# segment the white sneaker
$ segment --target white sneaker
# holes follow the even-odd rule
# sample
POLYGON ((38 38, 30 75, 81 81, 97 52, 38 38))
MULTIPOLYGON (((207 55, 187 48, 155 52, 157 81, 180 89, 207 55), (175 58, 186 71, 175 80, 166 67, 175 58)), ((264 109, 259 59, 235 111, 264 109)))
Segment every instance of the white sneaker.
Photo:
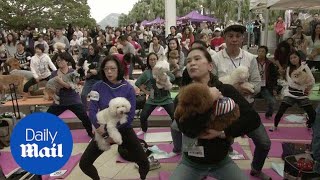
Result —
POLYGON ((138 136, 145 134, 145 132, 141 130, 142 131, 140 131, 137 133, 135 134, 138 136))

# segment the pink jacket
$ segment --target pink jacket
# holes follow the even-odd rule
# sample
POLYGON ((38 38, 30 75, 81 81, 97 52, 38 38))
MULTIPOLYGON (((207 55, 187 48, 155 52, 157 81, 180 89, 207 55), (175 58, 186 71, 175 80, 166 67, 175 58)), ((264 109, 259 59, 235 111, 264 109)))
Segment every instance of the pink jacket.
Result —
POLYGON ((279 35, 283 35, 285 32, 285 26, 284 22, 276 22, 274 26, 274 28, 277 34, 279 35))

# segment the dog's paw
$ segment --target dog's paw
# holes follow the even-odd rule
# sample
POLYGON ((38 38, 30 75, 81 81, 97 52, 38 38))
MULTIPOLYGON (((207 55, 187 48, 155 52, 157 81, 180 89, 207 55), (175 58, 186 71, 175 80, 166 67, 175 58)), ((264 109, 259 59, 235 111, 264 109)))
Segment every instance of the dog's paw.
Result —
POLYGON ((121 145, 123 141, 122 142, 122 137, 120 136, 115 137, 111 138, 113 139, 113 141, 119 145, 121 145))

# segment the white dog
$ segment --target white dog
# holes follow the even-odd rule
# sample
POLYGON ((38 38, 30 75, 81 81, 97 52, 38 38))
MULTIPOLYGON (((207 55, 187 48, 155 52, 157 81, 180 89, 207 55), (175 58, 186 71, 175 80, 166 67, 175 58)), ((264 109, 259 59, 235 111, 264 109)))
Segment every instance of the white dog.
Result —
MULTIPOLYGON (((117 123, 123 124, 127 122, 127 114, 130 110, 131 106, 130 102, 125 98, 123 97, 119 97, 112 99, 109 103, 109 107, 98 112, 97 115, 97 119, 99 124, 108 126, 107 127, 107 131, 109 135, 113 140, 116 143, 120 145, 122 144, 122 137, 117 128, 117 123)), ((98 145, 99 149, 104 150, 104 151, 109 149, 111 145, 106 142, 106 141, 100 134, 96 132, 95 135, 95 139, 98 145)))
POLYGON ((249 76, 249 71, 248 67, 244 66, 240 66, 234 70, 231 74, 223 77, 220 77, 219 80, 225 84, 236 85, 236 84, 240 84, 240 86, 248 90, 253 93, 254 93, 254 85, 248 82, 249 76))
POLYGON ((157 83, 156 84, 159 89, 163 89, 164 88, 166 90, 170 90, 172 87, 172 83, 171 83, 169 78, 167 74, 170 70, 170 66, 166 59, 162 59, 162 60, 159 59, 154 67, 152 71, 154 77, 157 83))

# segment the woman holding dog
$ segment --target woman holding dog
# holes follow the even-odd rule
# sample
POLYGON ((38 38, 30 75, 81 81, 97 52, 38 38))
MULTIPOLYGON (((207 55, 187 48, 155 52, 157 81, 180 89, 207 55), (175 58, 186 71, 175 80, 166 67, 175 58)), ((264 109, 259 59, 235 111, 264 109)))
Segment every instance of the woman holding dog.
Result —
POLYGON ((81 102, 80 96, 79 95, 75 90, 71 88, 70 84, 67 83, 62 80, 63 76, 74 71, 71 67, 70 69, 68 65, 72 60, 70 58, 69 54, 66 52, 62 52, 57 55, 57 59, 56 60, 58 68, 58 70, 52 72, 50 79, 51 78, 53 78, 57 76, 59 77, 58 81, 63 87, 57 95, 60 97, 60 104, 52 104, 47 111, 47 112, 55 115, 58 116, 64 112, 64 111, 69 110, 73 112, 82 122, 82 124, 85 128, 87 132, 88 136, 93 137, 92 126, 89 118, 81 102))
MULTIPOLYGON (((96 129, 96 133, 98 133, 106 139, 110 144, 114 144, 113 140, 108 136, 105 125, 98 125, 96 115, 100 109, 101 110, 108 108, 110 100, 116 97, 124 97, 130 102, 131 106, 130 111, 128 114, 127 122, 123 124, 117 126, 117 128, 121 134, 123 143, 119 146, 122 146, 130 152, 135 154, 133 160, 138 164, 140 177, 142 180, 146 179, 146 176, 149 171, 149 162, 147 156, 142 147, 131 125, 135 115, 136 97, 134 88, 123 78, 123 69, 119 61, 111 56, 107 56, 102 62, 100 67, 99 74, 101 75, 102 81, 98 81, 92 88, 90 93, 89 114, 90 119, 92 123, 96 129)), ((101 179, 100 178, 97 171, 93 164, 95 161, 104 151, 100 150, 95 140, 91 140, 89 144, 82 156, 79 165, 81 169, 86 175, 95 180, 101 179)))
MULTIPOLYGON (((142 75, 138 78, 135 84, 142 91, 149 96, 143 108, 140 116, 141 130, 137 134, 138 136, 143 134, 147 132, 148 128, 148 123, 147 119, 156 107, 160 106, 164 108, 169 115, 172 120, 174 120, 174 106, 172 98, 169 90, 161 89, 157 88, 156 84, 156 80, 153 78, 152 71, 158 60, 158 57, 156 53, 150 53, 147 57, 147 64, 148 70, 144 71, 142 75)), ((181 151, 180 149, 180 145, 175 143, 181 141, 181 135, 175 130, 171 129, 171 133, 173 140, 174 146, 173 153, 170 154, 170 156, 174 156, 181 151), (178 136, 175 135, 178 134, 178 136)), ((172 83, 175 79, 173 73, 168 73, 168 77, 172 83)))
POLYGON ((280 105, 279 109, 274 119, 274 126, 269 130, 272 131, 277 130, 278 125, 283 115, 288 108, 292 106, 296 103, 300 107, 308 114, 307 127, 311 128, 315 120, 316 113, 308 97, 310 93, 311 89, 315 83, 315 80, 310 69, 307 65, 301 63, 300 53, 296 51, 289 53, 290 58, 286 72, 286 78, 288 85, 289 86, 285 88, 284 92, 284 96, 283 100, 280 105), (302 70, 306 72, 310 79, 312 79, 312 83, 306 86, 304 83, 295 82, 292 75, 293 71, 298 69, 300 66, 304 66, 302 70))
POLYGON ((89 69, 85 78, 85 82, 81 93, 81 99, 83 104, 86 110, 88 108, 87 103, 87 97, 92 88, 94 84, 100 80, 100 76, 98 74, 98 70, 100 66, 102 59, 100 55, 99 54, 99 48, 97 44, 93 43, 88 46, 88 48, 89 54, 87 58, 87 59, 82 58, 79 60, 78 65, 80 67, 82 67, 86 59, 89 65, 89 69))
MULTIPOLYGON (((243 180, 248 179, 241 170, 231 159, 228 155, 228 151, 231 145, 230 137, 235 138, 250 132, 260 126, 259 116, 249 104, 246 100, 233 86, 221 83, 216 76, 211 73, 214 66, 210 55, 206 49, 201 47, 197 47, 190 50, 187 57, 187 62, 186 71, 184 72, 182 85, 187 85, 193 82, 202 83, 208 85, 211 89, 212 93, 217 97, 221 95, 219 91, 221 91, 222 95, 233 99, 235 103, 239 105, 240 111, 240 118, 229 127, 223 131, 218 131, 211 129, 203 129, 202 135, 192 140, 192 135, 183 134, 183 154, 181 162, 174 171, 170 179, 175 180, 191 180, 200 179, 209 176, 219 179, 238 180, 243 180), (196 143, 196 148, 189 149, 187 144, 192 143, 196 143), (196 156, 199 152, 201 156, 196 156)), ((179 120, 176 120, 179 128, 186 128, 180 130, 185 132, 189 130, 193 130, 195 127, 184 126, 179 120)), ((196 117, 188 121, 197 121, 196 117)), ((175 100, 175 104, 179 103, 177 97, 175 100)), ((198 126, 204 126, 200 122, 198 126)))

